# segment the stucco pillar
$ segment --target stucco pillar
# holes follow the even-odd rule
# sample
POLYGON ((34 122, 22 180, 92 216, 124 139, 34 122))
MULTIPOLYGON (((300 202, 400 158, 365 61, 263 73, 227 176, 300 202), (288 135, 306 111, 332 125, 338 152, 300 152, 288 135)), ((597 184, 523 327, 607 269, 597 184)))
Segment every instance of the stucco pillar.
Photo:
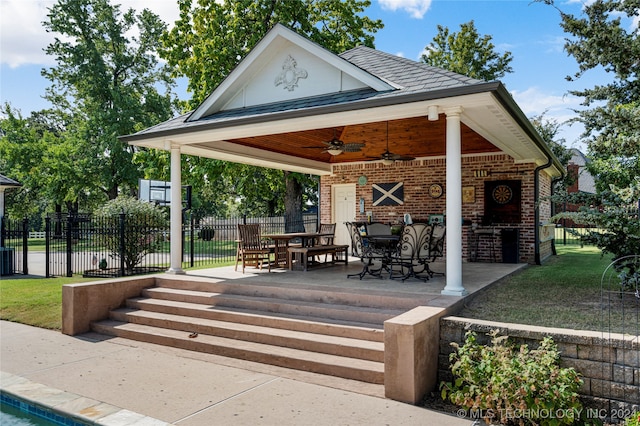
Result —
POLYGON ((462 112, 462 107, 445 108, 446 120, 446 248, 446 285, 441 294, 445 295, 462 296, 468 294, 462 283, 462 176, 460 116, 462 112))
POLYGON ((181 266, 182 260, 182 202, 181 179, 181 167, 180 146, 172 143, 170 148, 171 154, 170 162, 171 194, 170 217, 170 267, 167 273, 178 274, 183 274, 185 273, 181 266))

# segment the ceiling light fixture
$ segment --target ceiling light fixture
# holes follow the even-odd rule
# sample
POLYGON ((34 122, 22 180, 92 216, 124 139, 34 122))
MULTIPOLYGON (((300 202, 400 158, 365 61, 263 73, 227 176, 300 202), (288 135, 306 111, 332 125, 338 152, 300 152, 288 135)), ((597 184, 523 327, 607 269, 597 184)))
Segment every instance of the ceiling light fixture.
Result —
POLYGON ((437 105, 432 105, 428 107, 428 120, 431 121, 438 121, 439 118, 438 107, 437 105))
POLYGON ((343 151, 344 150, 335 148, 336 149, 330 149, 326 150, 326 152, 333 156, 336 156, 342 154, 343 151))

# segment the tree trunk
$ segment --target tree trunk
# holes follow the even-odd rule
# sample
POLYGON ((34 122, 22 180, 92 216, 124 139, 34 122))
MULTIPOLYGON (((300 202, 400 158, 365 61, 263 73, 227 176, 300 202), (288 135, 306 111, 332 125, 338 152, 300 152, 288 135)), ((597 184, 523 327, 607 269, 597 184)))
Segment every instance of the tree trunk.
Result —
POLYGON ((286 193, 285 196, 285 232, 303 232, 305 231, 302 213, 302 203, 303 187, 291 172, 285 171, 284 173, 286 193))

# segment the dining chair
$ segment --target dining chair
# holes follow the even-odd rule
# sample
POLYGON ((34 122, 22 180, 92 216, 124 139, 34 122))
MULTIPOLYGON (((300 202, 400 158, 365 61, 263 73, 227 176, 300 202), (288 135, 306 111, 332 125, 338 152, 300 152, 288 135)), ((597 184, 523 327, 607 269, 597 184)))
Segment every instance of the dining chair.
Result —
POLYGON ((429 266, 429 263, 434 262, 438 258, 444 256, 444 247, 446 232, 446 226, 442 223, 437 223, 432 226, 431 236, 429 240, 428 255, 423 260, 427 273, 432 277, 435 275, 444 275, 444 273, 436 272, 432 271, 429 266))
POLYGON ((266 246, 264 241, 261 236, 260 228, 260 224, 238 224, 239 236, 235 268, 236 272, 239 261, 242 261, 242 270, 243 274, 247 265, 258 267, 262 271, 263 263, 267 262, 269 273, 271 269, 270 256, 270 248, 266 246))
POLYGON ((383 254, 372 249, 371 247, 364 244, 363 238, 360 232, 360 228, 357 224, 350 222, 346 222, 351 240, 351 255, 359 258, 363 264, 363 268, 361 272, 354 274, 348 274, 347 277, 359 276, 360 280, 367 274, 381 278, 383 254), (380 261, 380 267, 376 269, 372 268, 374 265, 374 261, 380 261))
POLYGON ((429 254, 430 240, 432 232, 432 226, 425 223, 414 223, 409 225, 405 225, 396 251, 391 253, 390 262, 390 278, 399 278, 403 281, 412 277, 426 281, 431 277, 427 270, 427 264, 422 260, 427 258, 429 254), (398 276, 393 275, 398 272, 398 276), (422 274, 427 271, 427 275, 422 274))
POLYGON ((379 222, 373 222, 375 223, 365 224, 367 235, 392 235, 391 229, 391 225, 379 222))
MULTIPOLYGON (((333 245, 334 240, 335 236, 335 232, 336 224, 334 223, 321 223, 318 230, 318 234, 326 234, 318 238, 317 244, 324 246, 333 245)), ((335 254, 332 254, 332 261, 335 261, 335 254)), ((325 254, 325 263, 327 260, 327 254, 325 254)), ((316 255, 313 259, 315 260, 316 255)))

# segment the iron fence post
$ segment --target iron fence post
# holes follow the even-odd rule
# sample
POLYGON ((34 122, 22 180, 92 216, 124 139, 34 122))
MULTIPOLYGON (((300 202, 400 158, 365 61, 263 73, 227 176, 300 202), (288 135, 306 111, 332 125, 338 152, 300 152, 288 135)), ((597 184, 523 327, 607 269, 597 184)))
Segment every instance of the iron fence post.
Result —
POLYGON ((190 216, 190 236, 191 234, 190 241, 190 267, 194 267, 194 260, 195 242, 194 244, 195 236, 195 226, 194 217, 192 213, 190 216))
POLYGON ((125 228, 126 215, 123 211, 119 215, 119 237, 120 245, 119 243, 120 259, 120 277, 125 275, 125 228))
POLYGON ((72 231, 71 233, 73 218, 72 213, 68 213, 67 218, 66 241, 66 277, 72 277, 73 273, 72 266, 72 231))
POLYGON ((24 217, 22 225, 23 241, 22 247, 23 245, 23 274, 28 276, 28 218, 24 217))
POLYGON ((51 223, 51 219, 48 215, 45 219, 45 277, 50 278, 50 241, 51 223))

